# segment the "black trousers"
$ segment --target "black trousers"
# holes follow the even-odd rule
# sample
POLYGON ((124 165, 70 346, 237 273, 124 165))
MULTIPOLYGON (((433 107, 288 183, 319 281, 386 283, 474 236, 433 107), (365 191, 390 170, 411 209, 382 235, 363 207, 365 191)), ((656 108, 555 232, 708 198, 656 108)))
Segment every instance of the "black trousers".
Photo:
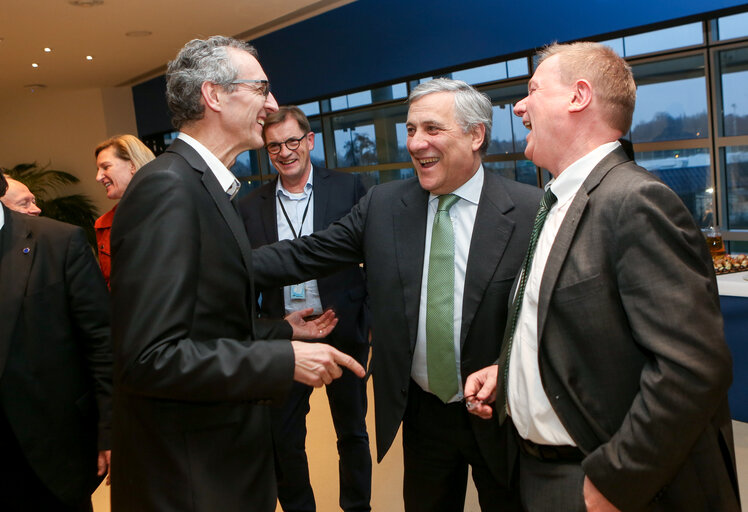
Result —
MULTIPOLYGON (((1 408, 0 409, 0 510, 7 512, 89 512, 93 510, 90 499, 84 500, 75 507, 62 502, 53 494, 39 478, 28 462, 1 408)), ((53 424, 49 428, 55 428, 53 424)))
POLYGON ((477 489, 482 512, 495 511, 520 511, 518 493, 495 478, 481 452, 474 435, 466 407, 461 403, 445 404, 437 397, 424 391, 415 383, 411 381, 407 407, 403 424, 404 478, 404 500, 406 512, 463 512, 467 485, 468 466, 472 471, 472 477, 477 489))
MULTIPOLYGON (((338 503, 344 512, 370 512, 372 462, 365 420, 367 410, 366 381, 357 377, 351 371, 345 370, 342 376, 326 387, 326 391, 336 434, 339 459, 340 498, 338 503)), ((313 388, 294 381, 292 389, 285 404, 271 412, 279 502, 285 512, 314 512, 316 508, 313 490, 311 486, 305 445, 306 439, 306 416, 310 410, 309 401, 313 388)), ((362 364, 368 356, 368 345, 362 344, 354 349, 343 349, 362 364)))

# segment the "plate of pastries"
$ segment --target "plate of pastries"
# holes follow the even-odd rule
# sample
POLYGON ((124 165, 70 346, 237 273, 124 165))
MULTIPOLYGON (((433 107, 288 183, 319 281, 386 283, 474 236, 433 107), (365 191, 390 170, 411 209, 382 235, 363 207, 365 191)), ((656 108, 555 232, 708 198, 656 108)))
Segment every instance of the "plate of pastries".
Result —
POLYGON ((713 255, 713 261, 715 273, 719 275, 724 274, 728 274, 737 272, 748 271, 748 255, 743 254, 741 255, 713 255))

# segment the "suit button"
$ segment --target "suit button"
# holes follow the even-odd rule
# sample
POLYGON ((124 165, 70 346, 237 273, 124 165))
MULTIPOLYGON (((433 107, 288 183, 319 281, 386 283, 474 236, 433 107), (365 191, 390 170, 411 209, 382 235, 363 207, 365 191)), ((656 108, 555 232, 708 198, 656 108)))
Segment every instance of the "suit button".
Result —
POLYGON ((404 395, 408 394, 407 393, 407 389, 408 388, 405 387, 401 388, 401 393, 404 395))

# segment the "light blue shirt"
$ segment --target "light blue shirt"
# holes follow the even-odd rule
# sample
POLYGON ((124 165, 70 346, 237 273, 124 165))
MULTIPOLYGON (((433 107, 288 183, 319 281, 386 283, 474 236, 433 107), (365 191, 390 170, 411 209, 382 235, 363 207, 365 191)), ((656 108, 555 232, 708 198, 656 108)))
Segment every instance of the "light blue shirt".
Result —
MULTIPOLYGON (((462 399, 463 391, 460 368, 461 364, 460 337, 462 321, 462 309, 465 278, 471 240, 480 197, 484 181, 484 171, 481 165, 472 178, 453 192, 460 198, 449 211, 453 226, 455 241, 454 311, 454 327, 455 367, 459 385, 458 393, 449 402, 462 399)), ((418 324, 416 343, 410 376, 423 389, 429 393, 426 352, 426 316, 429 258, 434 217, 438 206, 438 196, 430 194, 428 203, 427 222, 418 324)))
MULTIPOLYGON (((312 186, 313 167, 310 171, 303 193, 291 193, 283 187, 280 177, 278 178, 276 188, 276 201, 280 200, 288 216, 287 220, 279 204, 276 204, 276 220, 279 240, 289 240, 294 238, 293 230, 299 236, 312 234, 313 230, 314 209, 313 184, 312 186), (304 210, 308 211, 305 219, 304 210), (293 227, 289 226, 289 219, 293 227)), ((291 290, 292 286, 284 286, 284 305, 286 314, 310 307, 314 309, 313 314, 322 314, 323 310, 316 279, 302 283, 304 290, 304 299, 292 298, 291 290)))

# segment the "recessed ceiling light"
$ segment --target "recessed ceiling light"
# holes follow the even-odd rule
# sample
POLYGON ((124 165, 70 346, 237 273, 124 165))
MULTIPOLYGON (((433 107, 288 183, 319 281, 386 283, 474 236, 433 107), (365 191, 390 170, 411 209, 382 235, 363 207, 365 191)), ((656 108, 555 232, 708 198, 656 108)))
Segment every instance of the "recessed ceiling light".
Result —
POLYGON ((52 50, 50 47, 45 47, 44 50, 45 53, 49 53, 53 51, 52 50))
POLYGON ((136 30, 134 31, 130 31, 124 34, 128 37, 146 37, 152 35, 152 32, 147 30, 136 30))
POLYGON ((34 68, 38 68, 40 66, 36 63, 32 63, 32 67, 34 68))
POLYGON ((99 6, 103 4, 103 0, 69 0, 69 4, 80 7, 90 7, 99 6))
POLYGON ((30 92, 37 92, 37 91, 45 89, 47 86, 44 84, 27 84, 23 86, 26 89, 30 92))
POLYGON ((91 61, 93 60, 93 56, 89 55, 87 57, 86 55, 86 60, 91 61))

